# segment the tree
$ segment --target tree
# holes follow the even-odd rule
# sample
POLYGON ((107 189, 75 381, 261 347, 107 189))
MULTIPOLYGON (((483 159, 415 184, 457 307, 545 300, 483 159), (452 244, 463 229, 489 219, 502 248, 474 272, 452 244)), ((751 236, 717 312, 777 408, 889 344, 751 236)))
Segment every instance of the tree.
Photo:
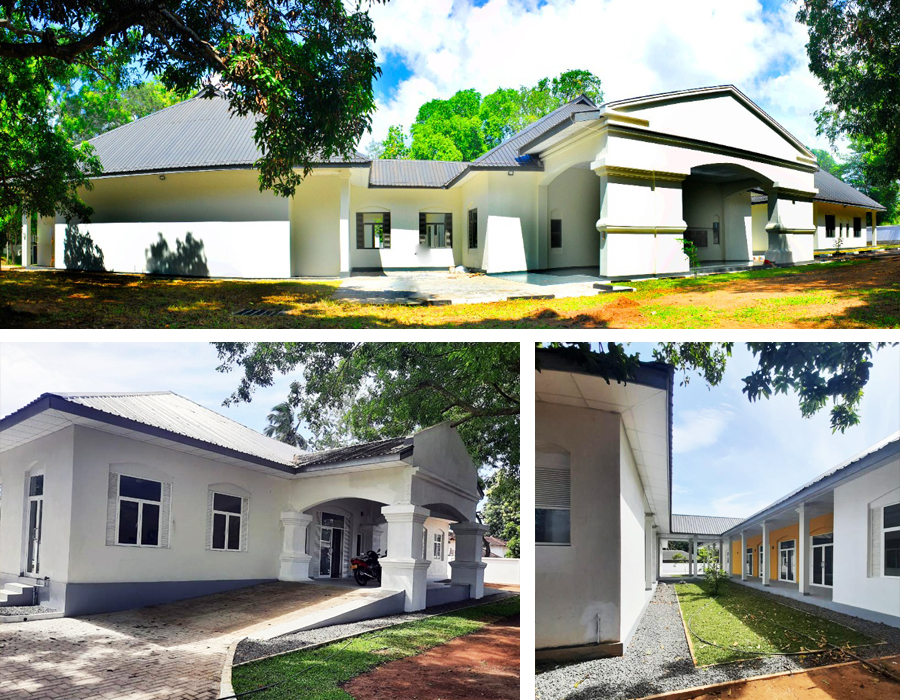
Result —
POLYGON ((676 563, 680 563, 688 561, 688 557, 684 554, 679 551, 673 554, 671 560, 676 563))
POLYGON ((680 550, 685 552, 689 551, 689 541, 678 541, 668 540, 668 550, 680 550))
POLYGON ((836 2, 832 0, 801 0, 797 20, 807 26, 809 33, 807 48, 810 70, 820 81, 828 97, 828 104, 816 113, 819 132, 826 134, 832 143, 842 134, 884 144, 886 166, 895 177, 900 171, 900 119, 897 112, 898 96, 900 92, 900 15, 896 2, 880 0, 854 0, 850 2, 836 2))
MULTIPOLYGON (((813 416, 831 402, 830 419, 832 430, 842 432, 859 423, 858 409, 869 374, 873 352, 889 343, 802 343, 747 343, 747 347, 758 360, 758 368, 744 379, 743 391, 751 402, 791 390, 797 394, 803 418, 813 416)), ((710 387, 718 385, 723 378, 727 360, 731 356, 734 343, 659 343, 653 354, 655 360, 671 364, 682 376, 682 384, 690 383, 690 372, 697 372, 710 387)), ((639 353, 629 355, 620 344, 608 343, 608 350, 592 353, 589 344, 557 344, 549 346, 605 378, 625 382, 634 378, 639 358, 639 353)), ((540 358, 536 357, 537 369, 540 370, 540 358)))
MULTIPOLYGON (((157 75, 166 88, 183 95, 199 84, 216 79, 235 114, 259 116, 254 137, 263 155, 257 162, 260 187, 288 197, 316 161, 349 154, 369 126, 374 105, 373 80, 380 72, 375 61, 373 24, 366 10, 370 3, 387 0, 254 0, 59 0, 49 3, 38 0, 25 0, 0 6, 0 75, 12 74, 18 90, 27 93, 20 103, 20 118, 29 120, 36 131, 54 132, 45 96, 49 93, 49 80, 40 76, 51 73, 60 78, 68 66, 87 66, 101 75, 121 69, 125 56, 147 75, 157 75), (36 73, 29 81, 18 76, 23 70, 36 73)), ((72 146, 59 139, 47 141, 46 162, 73 161, 72 146)), ((31 170, 4 172, 4 189, 22 194, 27 188, 31 170)), ((44 178, 56 183, 47 198, 59 192, 74 168, 43 168, 44 178)), ((15 130, 5 131, 3 149, 27 150, 31 143, 15 130)), ((72 196, 60 198, 63 205, 72 203, 72 196)))
POLYGON ((812 148, 811 151, 816 157, 820 169, 826 171, 842 180, 843 166, 837 162, 832 154, 825 150, 812 148))
POLYGON ((900 178, 897 171, 892 171, 888 161, 887 146, 884 140, 876 141, 862 137, 850 137, 850 150, 840 176, 844 181, 883 205, 887 211, 878 213, 878 223, 893 223, 900 222, 900 178))
POLYGON ((369 150, 369 156, 372 158, 397 159, 408 159, 410 156, 410 150, 406 143, 406 137, 400 125, 394 125, 389 127, 387 137, 382 141, 371 144, 369 150))
POLYGON ((520 557, 520 483, 517 475, 512 474, 510 470, 498 469, 488 480, 488 487, 485 493, 487 500, 483 515, 484 522, 489 528, 488 533, 507 542, 507 557, 516 558, 520 557))
POLYGON ((264 434, 287 444, 303 449, 307 448, 307 442, 305 438, 299 431, 299 421, 295 418, 293 409, 288 402, 282 402, 273 407, 267 418, 269 424, 264 430, 264 434))

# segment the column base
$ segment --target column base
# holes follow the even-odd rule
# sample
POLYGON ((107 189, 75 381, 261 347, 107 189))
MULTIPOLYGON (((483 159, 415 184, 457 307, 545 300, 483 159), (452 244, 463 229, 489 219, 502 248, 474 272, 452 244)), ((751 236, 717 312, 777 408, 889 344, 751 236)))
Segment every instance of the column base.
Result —
POLYGON ((427 570, 430 564, 429 560, 384 558, 380 560, 382 568, 382 578, 381 585, 384 589, 405 591, 406 596, 404 606, 405 612, 419 611, 426 607, 427 570))
POLYGON ((486 563, 482 561, 478 562, 470 561, 457 561, 455 560, 450 562, 451 572, 451 583, 457 585, 468 585, 470 592, 469 597, 473 599, 481 599, 484 595, 484 571, 486 567, 486 563))
POLYGON ((311 579, 310 572, 310 563, 312 556, 303 554, 305 555, 281 555, 280 560, 280 567, 279 580, 284 581, 307 581, 311 579))

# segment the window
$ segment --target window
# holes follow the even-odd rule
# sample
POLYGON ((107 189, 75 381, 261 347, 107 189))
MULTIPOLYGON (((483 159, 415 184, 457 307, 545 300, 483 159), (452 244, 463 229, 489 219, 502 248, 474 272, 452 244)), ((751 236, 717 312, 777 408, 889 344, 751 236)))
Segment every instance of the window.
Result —
POLYGON ((854 237, 861 237, 862 227, 862 221, 861 217, 853 217, 853 225, 854 237))
POLYGON ((241 518, 243 499, 237 496, 219 493, 213 493, 213 519, 211 549, 215 550, 230 551, 241 551, 241 518))
POLYGON ((137 478, 119 474, 118 503, 117 544, 123 545, 159 547, 160 515, 162 496, 162 482, 137 478))
POLYGON ((44 475, 36 475, 29 478, 28 512, 28 549, 26 569, 29 573, 38 574, 40 570, 40 550, 42 534, 44 475))
POLYGON ((433 556, 434 560, 439 561, 443 561, 443 532, 435 532, 433 540, 433 556))
POLYGON ((550 248, 562 248, 562 219, 550 219, 550 248))
POLYGON ((469 249, 474 249, 478 248, 478 241, 477 224, 478 220, 477 213, 477 209, 472 209, 468 211, 468 245, 469 249))
POLYGON ((826 237, 831 238, 835 238, 835 229, 836 223, 834 215, 825 215, 826 237))
POLYGON ((571 491, 571 478, 568 463, 564 465, 536 466, 536 542, 540 544, 549 544, 566 545, 570 544, 571 491))
POLYGON ((713 222, 712 226, 713 234, 713 245, 720 245, 720 235, 719 222, 713 222))
POLYGON ((900 503, 884 506, 883 515, 884 566, 883 571, 883 576, 900 577, 900 503))
POLYGON ((448 213, 419 213, 419 244, 427 246, 431 248, 452 248, 452 214, 448 213))
POLYGON ((795 540, 784 541, 779 543, 779 580, 788 581, 795 581, 794 563, 795 559, 795 540))
POLYGON ((708 248, 708 229, 686 229, 683 235, 684 239, 693 243, 696 248, 708 248))
POLYGON ((357 556, 361 556, 363 552, 362 551, 362 536, 361 534, 357 534, 356 547, 356 552, 357 556))
POLYGON ((391 237, 390 231, 391 225, 391 216, 389 212, 379 213, 369 213, 357 212, 357 249, 386 249, 391 247, 390 243, 391 237))

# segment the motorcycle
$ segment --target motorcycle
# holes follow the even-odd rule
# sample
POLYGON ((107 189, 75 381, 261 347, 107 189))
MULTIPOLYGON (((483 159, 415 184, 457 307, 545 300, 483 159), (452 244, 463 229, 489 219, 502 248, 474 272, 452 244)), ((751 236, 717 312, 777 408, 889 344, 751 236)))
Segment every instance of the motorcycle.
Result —
POLYGON ((369 550, 364 557, 359 557, 351 559, 351 566, 356 582, 361 586, 365 586, 371 580, 381 581, 382 568, 378 561, 379 559, 379 553, 369 550))

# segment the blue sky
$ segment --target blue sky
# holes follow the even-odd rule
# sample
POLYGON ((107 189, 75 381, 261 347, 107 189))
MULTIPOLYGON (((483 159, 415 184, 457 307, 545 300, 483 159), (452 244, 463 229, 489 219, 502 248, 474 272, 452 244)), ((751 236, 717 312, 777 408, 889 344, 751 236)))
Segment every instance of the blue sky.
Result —
MULTIPOLYGON (((678 386, 682 376, 677 376, 674 399, 673 470, 673 513, 746 517, 768 505, 792 490, 900 429, 900 348, 885 348, 875 354, 871 376, 860 408, 861 424, 846 431, 832 434, 827 409, 808 419, 801 418, 796 394, 780 395, 751 403, 741 391, 744 377, 757 367, 756 361, 743 343, 737 343, 720 386, 709 388, 699 376, 693 374, 688 386, 678 386)), ((632 343, 628 348, 649 361, 654 344, 632 343)))
POLYGON ((447 98, 458 90, 473 87, 486 94, 500 87, 517 87, 576 67, 590 70, 601 78, 608 100, 666 91, 721 84, 734 84, 799 138, 812 147, 826 145, 816 134, 812 112, 824 105, 824 93, 807 68, 805 27, 796 23, 797 4, 788 0, 693 0, 688 4, 665 0, 467 0, 394 0, 371 8, 377 38, 376 49, 384 73, 376 87, 378 110, 374 118, 373 138, 383 139, 389 125, 402 124, 407 130, 421 104, 433 98, 447 98))

